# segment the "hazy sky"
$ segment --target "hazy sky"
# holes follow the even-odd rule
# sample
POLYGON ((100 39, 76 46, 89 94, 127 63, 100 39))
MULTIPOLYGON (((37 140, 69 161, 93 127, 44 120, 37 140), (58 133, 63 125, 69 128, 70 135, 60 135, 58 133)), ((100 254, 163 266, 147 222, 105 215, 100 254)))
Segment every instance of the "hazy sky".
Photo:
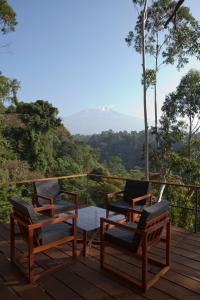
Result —
MULTIPOLYGON (((20 99, 24 101, 34 101, 38 99, 48 100, 58 108, 62 117, 87 109, 107 106, 127 114, 143 117, 143 108, 142 87, 140 83, 141 73, 141 57, 131 48, 127 46, 124 40, 129 30, 133 29, 137 15, 131 0, 20 0, 10 0, 9 2, 17 13, 18 24, 15 32, 1 38, 0 45, 8 43, 9 47, 0 49, 0 70, 7 76, 11 78, 17 78, 21 83, 20 99)), ((168 66, 161 70, 159 78, 159 108, 166 94, 174 90, 183 75, 191 68, 200 68, 200 63, 193 60, 190 64, 179 72, 173 67, 168 66)), ((200 20, 200 0, 186 0, 185 5, 189 6, 194 16, 200 20)), ((153 120, 153 99, 150 91, 148 98, 149 118, 153 120)))

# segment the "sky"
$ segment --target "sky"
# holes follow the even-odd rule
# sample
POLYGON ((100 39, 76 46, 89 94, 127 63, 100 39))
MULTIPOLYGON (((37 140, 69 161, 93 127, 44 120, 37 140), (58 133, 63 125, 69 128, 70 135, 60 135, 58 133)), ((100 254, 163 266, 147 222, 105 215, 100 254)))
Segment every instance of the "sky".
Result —
MULTIPOLYGON (((137 18, 137 13, 131 0, 33 0, 8 0, 17 14, 18 23, 15 32, 0 37, 0 45, 8 44, 8 47, 0 47, 0 69, 5 76, 18 79, 21 83, 19 97, 22 101, 31 102, 41 99, 47 100, 59 109, 60 116, 65 117, 83 110, 106 107, 111 108, 119 112, 143 118, 143 92, 141 84, 141 56, 125 43, 125 38, 129 31, 133 29, 137 18)), ((167 66, 160 71, 158 85, 158 108, 159 112, 166 95, 174 90, 180 81, 181 77, 185 75, 190 68, 200 69, 200 63, 193 59, 188 65, 178 72, 174 66, 167 66)), ((200 0, 185 0, 185 5, 190 7, 192 13, 200 22, 200 0)), ((153 98, 153 93, 149 90, 148 97, 148 118, 152 121, 154 117, 153 98)))

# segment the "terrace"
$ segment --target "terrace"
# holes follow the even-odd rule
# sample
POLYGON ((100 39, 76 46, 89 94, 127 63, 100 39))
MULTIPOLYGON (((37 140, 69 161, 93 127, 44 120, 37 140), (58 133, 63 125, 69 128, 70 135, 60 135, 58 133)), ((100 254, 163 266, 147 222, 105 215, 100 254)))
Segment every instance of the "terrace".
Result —
MULTIPOLYGON (((170 271, 153 286, 148 292, 144 293, 114 276, 100 270, 99 257, 99 245, 93 245, 88 256, 84 257, 81 253, 82 245, 78 244, 78 255, 76 262, 65 268, 43 278, 34 285, 28 284, 26 280, 10 262, 9 259, 10 235, 9 224, 0 224, 0 299, 59 299, 133 299, 199 299, 200 295, 200 237, 198 219, 199 221, 199 208, 198 191, 199 187, 170 184, 173 188, 195 190, 193 206, 184 206, 174 208, 177 210, 187 211, 192 216, 190 230, 174 226, 172 228, 172 244, 171 248, 172 262, 170 271)), ((71 250, 69 245, 62 245, 38 255, 36 260, 37 266, 37 270, 45 269, 68 257, 69 261, 71 260, 71 250)), ((116 250, 109 250, 107 260, 119 269, 125 270, 129 275, 137 278, 140 273, 139 265, 136 259, 127 259, 127 256, 123 255, 116 250)), ((151 251, 151 256, 163 258, 162 243, 161 243, 151 251)), ((83 174, 74 176, 66 176, 59 179, 76 179, 90 180, 91 174, 83 174)), ((17 252, 20 254, 23 248, 23 242, 19 239, 16 244, 17 252)), ((114 177, 104 177, 104 180, 115 180, 118 182, 125 179, 114 177)), ((17 182, 17 184, 27 184, 35 180, 17 182)), ((162 184, 157 182, 152 182, 153 187, 162 184)), ((151 274, 155 272, 155 268, 151 268, 151 274)), ((164 196, 167 197, 167 190, 164 196)), ((172 219, 174 218, 172 210, 172 219)))

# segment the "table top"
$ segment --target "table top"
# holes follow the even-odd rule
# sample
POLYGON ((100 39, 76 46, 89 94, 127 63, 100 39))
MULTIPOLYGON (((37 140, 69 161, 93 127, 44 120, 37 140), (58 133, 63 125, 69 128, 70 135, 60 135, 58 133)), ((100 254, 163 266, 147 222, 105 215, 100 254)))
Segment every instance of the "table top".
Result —
MULTIPOLYGON (((106 216, 106 209, 101 208, 93 206, 89 206, 87 207, 86 207, 78 209, 77 227, 82 230, 84 230, 88 232, 94 230, 98 229, 100 226, 100 218, 103 217, 105 218, 106 216)), ((122 215, 118 214, 118 215, 109 216, 109 220, 110 219, 117 222, 124 219, 124 215, 122 215)))

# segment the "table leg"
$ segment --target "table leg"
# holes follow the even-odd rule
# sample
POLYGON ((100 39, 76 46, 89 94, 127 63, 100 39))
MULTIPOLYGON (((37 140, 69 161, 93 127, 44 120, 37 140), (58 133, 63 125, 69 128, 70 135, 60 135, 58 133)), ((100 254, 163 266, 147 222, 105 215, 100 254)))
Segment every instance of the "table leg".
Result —
POLYGON ((83 233, 83 256, 87 256, 87 231, 84 230, 83 233))

